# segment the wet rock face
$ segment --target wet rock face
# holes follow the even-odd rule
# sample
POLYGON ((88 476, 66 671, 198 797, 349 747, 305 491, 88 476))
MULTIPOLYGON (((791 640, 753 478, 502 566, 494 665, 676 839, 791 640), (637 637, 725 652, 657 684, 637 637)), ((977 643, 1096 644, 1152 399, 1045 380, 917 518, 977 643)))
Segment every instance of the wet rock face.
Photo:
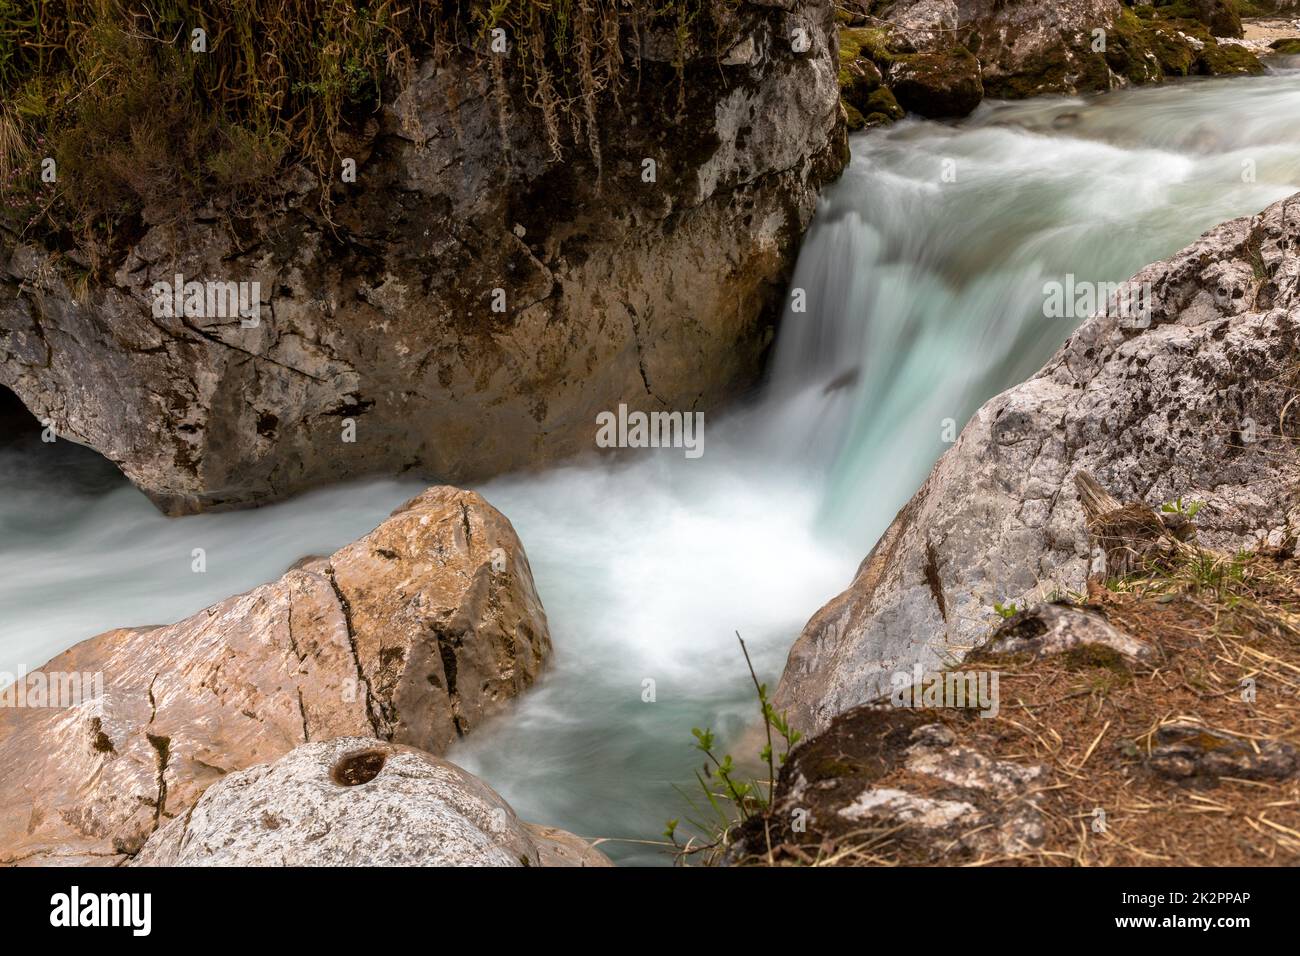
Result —
POLYGON ((485 783, 454 765, 418 750, 362 736, 301 745, 274 762, 231 773, 209 788, 189 811, 177 816, 153 834, 131 865, 159 866, 610 866, 608 858, 571 833, 521 822, 510 806, 485 783))
POLYGON ((884 693, 891 673, 919 663, 930 669, 978 644, 997 621, 994 604, 1031 603, 1058 591, 1083 591, 1090 566, 1107 557, 1093 554, 1073 476, 1086 469, 1121 500, 1158 506, 1179 499, 1206 503, 1196 516, 1201 544, 1224 551, 1263 541, 1280 544, 1300 521, 1296 495, 1300 477, 1294 453, 1297 332, 1300 328, 1300 196, 1279 202, 1259 215, 1222 224, 1172 258, 1144 269, 1133 281, 1151 288, 1150 324, 1140 328, 1133 317, 1101 315, 1087 320, 1035 377, 985 403, 866 558, 851 586, 812 617, 792 650, 775 699, 806 731, 824 728, 835 715, 884 693))
POLYGON ((316 183, 301 170, 285 175, 277 199, 254 210, 221 201, 180 222, 162 200, 145 211, 138 241, 81 290, 80 254, 55 255, 24 245, 0 246, 0 381, 64 436, 102 451, 169 514, 252 504, 357 474, 408 472, 459 482, 555 460, 594 447, 595 415, 624 402, 637 409, 709 410, 755 381, 770 343, 799 239, 814 210, 817 191, 846 161, 836 79, 833 9, 827 0, 801 0, 782 5, 742 3, 727 19, 716 50, 689 49, 679 98, 674 38, 646 31, 620 102, 601 105, 599 163, 586 144, 554 163, 543 120, 515 88, 504 124, 490 83, 466 64, 423 65, 356 146, 357 183, 335 183, 328 219, 319 206, 316 183), (159 283, 177 284, 182 282, 239 281, 259 315, 155 315, 159 283))
POLYGON ((165 627, 119 629, 85 641, 47 663, 44 674, 102 674, 104 697, 64 709, 0 708, 0 863, 109 862, 134 854, 157 827, 187 811, 205 788, 228 773, 277 758, 302 743, 347 735, 376 737, 437 753, 502 709, 534 681, 551 650, 547 624, 521 544, 506 519, 474 493, 436 487, 415 498, 369 535, 326 558, 305 559, 279 579, 165 627))

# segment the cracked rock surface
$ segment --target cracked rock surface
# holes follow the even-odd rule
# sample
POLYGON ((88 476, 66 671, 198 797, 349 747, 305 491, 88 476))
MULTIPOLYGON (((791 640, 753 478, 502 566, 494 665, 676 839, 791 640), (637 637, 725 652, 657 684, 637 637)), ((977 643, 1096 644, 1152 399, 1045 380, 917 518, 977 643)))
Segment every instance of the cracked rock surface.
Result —
POLYGON ((1046 775, 1042 765, 993 758, 958 740, 950 728, 937 721, 933 711, 897 709, 877 704, 855 709, 837 718, 825 732, 797 747, 781 770, 770 830, 751 826, 729 853, 732 862, 763 856, 768 838, 780 849, 857 846, 864 852, 905 857, 909 863, 947 862, 986 855, 1016 854, 1039 846, 1045 837, 1039 793, 1046 775))
POLYGON ((328 220, 319 210, 319 184, 302 169, 289 171, 265 205, 250 209, 219 199, 190 217, 161 202, 143 211, 139 237, 87 279, 85 250, 47 251, 0 235, 0 381, 62 436, 99 450, 166 512, 176 514, 262 503, 323 483, 368 474, 414 473, 435 481, 462 483, 595 450, 596 413, 619 407, 687 412, 713 409, 758 381, 801 236, 813 214, 819 190, 848 160, 835 68, 837 39, 829 0, 795 0, 779 6, 742 3, 726 14, 720 51, 687 49, 680 105, 675 35, 649 28, 624 57, 641 62, 618 107, 603 103, 597 123, 602 133, 600 168, 582 147, 555 163, 540 114, 513 88, 506 144, 491 82, 468 62, 422 63, 356 146, 357 182, 336 185, 328 220), (238 317, 154 315, 155 285, 183 280, 259 283, 259 324, 247 328, 238 317), (795 51, 790 38, 798 29, 811 45, 795 51))
POLYGON ((209 788, 189 811, 176 817, 152 835, 131 865, 159 866, 611 866, 605 855, 567 831, 524 823, 493 789, 459 767, 419 750, 364 737, 347 737, 301 745, 273 762, 231 773, 209 788))
POLYGON ((504 707, 535 680, 551 650, 547 622, 523 548, 508 521, 475 493, 435 486, 404 505, 374 531, 327 558, 305 558, 278 580, 221 602, 171 626, 120 628, 87 640, 48 662, 44 672, 103 673, 104 699, 65 709, 0 708, 0 863, 52 864, 120 861, 136 853, 154 829, 187 812, 204 789, 227 774, 280 757, 301 743, 348 735, 375 737, 437 753, 504 707))
POLYGON ((775 699, 801 730, 820 731, 837 715, 886 692, 891 673, 920 664, 931 671, 978 645, 996 622, 995 603, 1028 605, 1057 591, 1082 591, 1094 560, 1073 476, 1086 469, 1121 500, 1156 506, 1179 499, 1206 502, 1196 519, 1202 544, 1221 550, 1285 541, 1296 524, 1300 471, 1294 453, 1297 330, 1300 326, 1300 196, 1292 196, 1260 213, 1220 225, 1174 256, 1144 269, 1133 281, 1151 284, 1153 306, 1148 326, 1105 314, 1087 319, 1035 377, 985 402, 866 558, 850 586, 813 616, 792 648, 775 699))

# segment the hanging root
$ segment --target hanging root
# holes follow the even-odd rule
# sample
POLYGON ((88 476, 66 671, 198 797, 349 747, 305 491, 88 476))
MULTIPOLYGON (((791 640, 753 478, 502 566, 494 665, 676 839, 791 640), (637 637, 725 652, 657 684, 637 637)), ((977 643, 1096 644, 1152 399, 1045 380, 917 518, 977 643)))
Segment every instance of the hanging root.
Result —
POLYGON ((491 55, 490 58, 493 90, 495 95, 497 122, 503 151, 507 156, 510 152, 509 117, 510 104, 508 87, 506 82, 503 61, 505 56, 491 55))
POLYGON ((589 148, 597 176, 597 191, 601 180, 601 153, 596 114, 597 85, 593 70, 593 13, 590 0, 579 0, 574 28, 582 102, 589 148))
POLYGON ((543 125, 553 162, 562 162, 563 156, 559 119, 560 102, 554 88, 550 72, 545 62, 545 37, 535 33, 528 40, 529 49, 528 53, 535 76, 534 84, 535 92, 532 102, 541 112, 543 125))

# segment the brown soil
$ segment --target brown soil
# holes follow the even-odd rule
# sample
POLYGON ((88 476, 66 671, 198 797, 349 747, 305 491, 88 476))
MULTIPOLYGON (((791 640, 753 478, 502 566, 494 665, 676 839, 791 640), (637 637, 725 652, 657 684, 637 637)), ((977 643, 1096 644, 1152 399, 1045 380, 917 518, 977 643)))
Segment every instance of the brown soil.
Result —
POLYGON ((1191 547, 1180 562, 1105 586, 1092 585, 1085 601, 1117 627, 1154 648, 1150 663, 1138 664, 1102 647, 1037 659, 972 654, 961 669, 997 668, 1001 675, 1001 713, 989 720, 964 710, 897 711, 863 708, 841 716, 828 731, 796 750, 778 788, 778 804, 796 769, 808 783, 803 799, 812 806, 812 819, 826 820, 866 787, 893 787, 926 797, 935 781, 908 771, 897 755, 920 716, 923 723, 943 723, 966 745, 992 758, 1046 768, 1035 784, 1047 834, 1041 846, 1008 856, 972 850, 961 837, 937 847, 934 841, 899 840, 886 830, 791 833, 780 818, 750 823, 746 843, 753 863, 832 865, 1295 865, 1300 862, 1300 777, 1293 771, 1282 779, 1247 779, 1223 775, 1172 779, 1156 770, 1151 758, 1159 729, 1175 724, 1195 724, 1217 733, 1201 735, 1212 747, 1227 744, 1249 755, 1276 741, 1300 748, 1300 560, 1270 552, 1226 557, 1191 547), (1105 827, 1094 827, 1097 807, 1105 811, 1105 827), (1255 698, 1244 692, 1252 680, 1255 698))

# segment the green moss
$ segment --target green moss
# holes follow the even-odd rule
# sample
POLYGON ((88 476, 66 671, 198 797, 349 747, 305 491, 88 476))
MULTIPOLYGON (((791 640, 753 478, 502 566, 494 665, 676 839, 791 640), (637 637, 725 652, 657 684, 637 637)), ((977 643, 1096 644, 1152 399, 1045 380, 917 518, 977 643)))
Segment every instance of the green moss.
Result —
POLYGON ((1105 59, 1110 69, 1128 79, 1130 83, 1141 84, 1160 81, 1165 74, 1153 51, 1149 24, 1132 10, 1123 7, 1112 25, 1108 39, 1105 59))
POLYGON ((902 116, 902 111, 883 83, 882 73, 873 56, 883 56, 885 31, 869 28, 855 28, 840 30, 838 83, 848 119, 848 128, 852 131, 888 122, 902 116), (872 114, 877 114, 873 122, 872 114))
POLYGON ((1196 51, 1188 42, 1178 35, 1180 31, 1160 25, 1153 28, 1149 33, 1150 47, 1166 76, 1185 77, 1193 74, 1196 61, 1196 51))
POLYGON ((1156 0, 1154 5, 1155 13, 1163 19, 1193 21, 1203 24, 1216 36, 1235 37, 1239 38, 1243 35, 1241 17, 1235 0, 1156 0))
POLYGON ((1300 55, 1300 38, 1290 38, 1274 41, 1271 45, 1272 49, 1277 53, 1283 55, 1300 55))
POLYGON ((1152 5, 1120 11, 1111 29, 1106 55, 1109 67, 1134 83, 1153 82, 1164 76, 1257 74, 1264 72, 1264 67, 1252 52, 1234 44, 1218 43, 1212 24, 1221 35, 1240 34, 1239 22, 1226 0, 1221 0, 1215 5, 1203 5, 1190 0, 1152 5))
POLYGON ((849 131, 854 132, 861 130, 867 125, 866 119, 860 111, 851 103, 846 100, 842 100, 842 104, 844 108, 846 116, 846 125, 849 131))
POLYGON ((881 116, 890 121, 900 119, 904 116, 904 111, 897 101, 891 90, 882 86, 871 94, 867 99, 864 113, 869 117, 874 114, 881 116))
POLYGON ((1234 44, 1210 43, 1201 52, 1197 62, 1198 70, 1201 74, 1214 76, 1240 74, 1251 75, 1259 75, 1267 72, 1266 68, 1250 50, 1234 44))
POLYGON ((888 50, 888 30, 871 27, 855 28, 841 29, 839 33, 841 63, 845 62, 846 58, 850 60, 862 57, 871 60, 883 69, 896 59, 888 50))

